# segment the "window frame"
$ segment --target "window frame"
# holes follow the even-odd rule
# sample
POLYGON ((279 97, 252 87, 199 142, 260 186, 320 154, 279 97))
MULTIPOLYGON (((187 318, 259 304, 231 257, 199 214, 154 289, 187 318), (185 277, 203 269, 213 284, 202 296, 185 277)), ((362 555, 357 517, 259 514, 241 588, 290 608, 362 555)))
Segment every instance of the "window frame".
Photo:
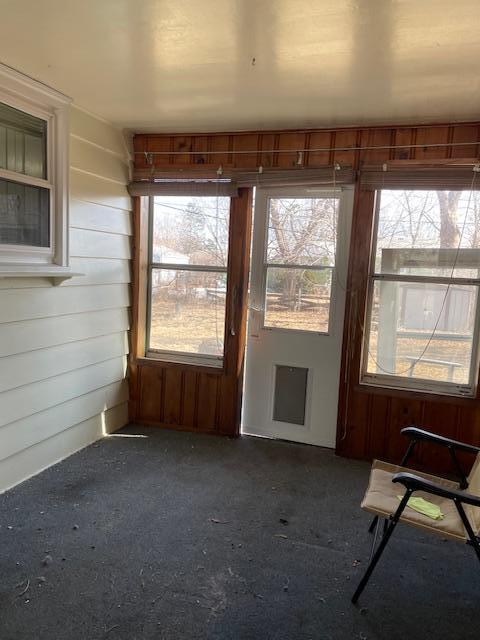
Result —
POLYGON ((342 200, 342 192, 347 188, 343 185, 336 188, 306 186, 302 187, 285 185, 280 187, 265 187, 265 193, 262 193, 263 203, 265 210, 264 222, 262 226, 262 237, 263 249, 262 254, 260 304, 251 305, 254 310, 261 309, 260 330, 303 334, 310 336, 331 336, 334 331, 337 284, 336 272, 341 241, 345 235, 344 220, 341 214, 342 200), (270 200, 275 199, 337 199, 337 223, 336 228, 337 232, 334 266, 272 263, 267 260, 268 244, 268 233, 270 217, 270 200), (331 275, 329 308, 328 313, 328 331, 323 331, 273 326, 266 323, 267 301, 267 277, 269 268, 276 268, 319 271, 330 271, 331 275))
MULTIPOLYGON (((152 275, 155 270, 165 270, 184 271, 204 273, 224 273, 228 281, 229 251, 229 240, 227 250, 227 264, 223 266, 200 265, 169 263, 159 263, 153 262, 153 234, 154 204, 155 196, 148 196, 148 217, 146 278, 145 351, 145 357, 167 362, 205 366, 220 369, 224 366, 227 331, 227 295, 225 299, 225 314, 223 336, 223 350, 222 355, 202 354, 164 349, 155 349, 150 347, 152 296, 152 275)), ((228 237, 230 240, 230 228, 231 222, 229 217, 228 237)), ((231 213, 231 197, 230 198, 229 216, 231 213)))
MULTIPOLYGON (((369 248, 370 254, 367 280, 363 338, 361 347, 360 374, 360 384, 367 386, 385 388, 403 391, 409 391, 457 397, 472 398, 476 397, 480 362, 480 278, 465 278, 442 276, 433 276, 386 273, 376 273, 375 267, 378 238, 378 230, 381 200, 381 192, 394 189, 386 187, 376 189, 373 211, 373 221, 369 248), (387 282, 416 283, 474 286, 477 290, 475 316, 472 339, 472 349, 470 361, 469 382, 465 384, 446 381, 429 380, 422 378, 408 377, 380 372, 368 372, 368 362, 374 292, 375 284, 382 281, 387 282)), ((398 190, 428 191, 442 189, 442 186, 427 188, 414 187, 409 188, 405 186, 398 190)))
POLYGON ((37 178, 6 169, 0 169, 0 178, 22 184, 48 189, 49 193, 49 247, 40 247, 24 245, 0 244, 0 277, 51 277, 55 285, 74 274, 69 267, 68 229, 69 171, 69 112, 70 98, 4 65, 0 65, 0 102, 40 119, 46 122, 46 178, 37 178))

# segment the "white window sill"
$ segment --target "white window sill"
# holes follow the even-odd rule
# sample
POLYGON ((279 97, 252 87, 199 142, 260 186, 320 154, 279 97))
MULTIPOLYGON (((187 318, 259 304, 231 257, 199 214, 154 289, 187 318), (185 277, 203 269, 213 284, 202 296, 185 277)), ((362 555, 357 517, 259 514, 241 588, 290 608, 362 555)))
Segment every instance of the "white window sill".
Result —
POLYGON ((191 354, 185 354, 150 350, 146 352, 145 359, 149 360, 174 364, 183 364, 208 367, 214 369, 219 369, 223 368, 223 358, 214 356, 191 354))
POLYGON ((408 381, 404 378, 396 378, 393 380, 386 376, 371 374, 365 374, 360 383, 363 386, 375 387, 385 389, 390 389, 399 391, 416 392, 426 394, 465 398, 474 398, 476 389, 468 385, 463 385, 446 382, 427 381, 423 379, 409 379, 408 381))
POLYGON ((0 278, 30 278, 41 277, 50 279, 54 285, 59 285, 64 281, 75 276, 80 276, 85 274, 72 271, 70 267, 54 265, 20 265, 0 264, 0 278))

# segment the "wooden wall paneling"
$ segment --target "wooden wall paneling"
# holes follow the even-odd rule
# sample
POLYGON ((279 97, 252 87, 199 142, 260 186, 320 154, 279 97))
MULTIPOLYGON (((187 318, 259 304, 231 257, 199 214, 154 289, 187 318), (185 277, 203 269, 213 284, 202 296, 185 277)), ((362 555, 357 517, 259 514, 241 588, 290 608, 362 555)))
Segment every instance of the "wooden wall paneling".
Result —
POLYGON ((461 405, 457 423, 456 439, 466 438, 467 442, 476 442, 480 443, 480 409, 478 404, 475 406, 470 405, 468 406, 462 406, 461 405))
POLYGON ((232 149, 233 141, 232 136, 226 135, 215 135, 213 136, 209 136, 208 141, 208 150, 213 152, 217 151, 221 152, 225 151, 225 153, 216 153, 210 157, 210 162, 213 162, 217 167, 221 165, 226 166, 232 163, 232 158, 229 153, 232 149))
MULTIPOLYGON (((173 156, 165 152, 172 152, 174 144, 172 137, 161 135, 152 135, 147 137, 147 141, 148 151, 153 153, 157 152, 160 155, 153 155, 152 160, 153 165, 161 165, 173 162, 173 156)), ((139 154, 145 164, 146 159, 144 154, 139 154)), ((150 169, 151 166, 147 161, 146 168, 150 169)))
MULTIPOLYGON (((478 401, 444 397, 418 393, 365 387, 358 384, 361 363, 362 323, 368 278, 369 241, 373 216, 373 192, 359 190, 355 207, 350 260, 348 289, 358 298, 357 312, 351 310, 351 295, 347 303, 346 322, 340 394, 338 433, 342 436, 337 443, 337 452, 343 455, 368 458, 377 457, 398 463, 401 459, 408 443, 400 434, 402 428, 411 424, 420 425, 461 440, 480 443, 480 433, 468 433, 468 427, 479 413, 478 401), (461 429, 457 427, 460 415, 469 416, 461 429), (353 354, 348 342, 349 332, 354 334, 353 354), (346 363, 351 355, 350 367, 346 371, 346 363), (462 406, 471 407, 469 411, 462 410, 462 406), (385 428, 381 423, 385 415, 385 428)), ((450 470, 448 455, 434 447, 422 445, 417 451, 411 462, 413 466, 444 472, 450 470)))
MULTIPOLYGON (((416 136, 416 144, 419 145, 426 144, 444 144, 449 142, 449 136, 450 134, 449 127, 437 127, 433 128, 429 127, 421 127, 417 129, 416 136)), ((416 147, 414 158, 417 160, 444 159, 449 157, 450 151, 449 147, 440 146, 438 147, 416 147)))
MULTIPOLYGON (((471 142, 480 140, 480 127, 477 125, 460 125, 453 127, 452 138, 452 143, 471 142)), ((451 158, 459 158, 480 157, 480 145, 467 145, 463 146, 459 145, 451 148, 451 158)))
POLYGON ((142 267, 148 239, 141 231, 148 217, 148 208, 137 199, 135 225, 137 240, 134 252, 134 280, 132 354, 129 365, 130 373, 130 419, 158 426, 232 435, 238 435, 240 426, 240 407, 243 378, 243 365, 246 329, 252 193, 250 189, 240 189, 238 197, 232 199, 229 239, 225 336, 225 355, 222 369, 212 367, 166 362, 145 357, 145 338, 143 328, 145 299, 140 294, 145 281, 146 267, 142 272, 142 267))
POLYGON ((387 437, 387 426, 390 420, 391 398, 387 396, 379 395, 373 395, 371 399, 368 421, 369 427, 366 431, 367 440, 365 448, 373 458, 381 458, 384 453, 387 437))
MULTIPOLYGON (((466 406, 461 406, 459 409, 455 439, 462 441, 463 440, 468 442, 480 444, 480 411, 478 407, 466 406)), ((475 457, 470 454, 459 454, 458 457, 463 469, 469 469, 473 463, 475 457)))
POLYGON ((416 141, 416 130, 411 128, 400 128, 393 131, 393 145, 399 148, 393 149, 392 159, 399 160, 409 160, 415 158, 415 149, 400 146, 403 145, 413 145, 416 141))
POLYGON ((368 127, 327 130, 269 131, 225 134, 193 134, 165 135, 139 134, 134 137, 134 150, 141 152, 135 155, 135 169, 144 169, 150 167, 145 161, 144 152, 185 150, 185 154, 174 157, 171 153, 155 157, 155 163, 160 166, 174 163, 185 166, 193 164, 232 165, 238 168, 253 168, 255 151, 257 155, 257 166, 261 164, 265 168, 275 166, 291 167, 298 149, 329 147, 331 151, 309 151, 305 160, 305 166, 320 166, 333 163, 334 159, 343 165, 392 159, 399 160, 430 160, 451 158, 478 158, 480 146, 468 145, 456 147, 440 147, 411 149, 407 147, 389 150, 342 151, 334 152, 335 147, 356 147, 367 143, 376 146, 380 144, 407 145, 458 142, 478 142, 480 138, 479 122, 473 123, 446 125, 368 127), (188 153, 189 149, 193 151, 224 151, 213 156, 196 156, 188 153), (270 150, 292 148, 292 154, 274 154, 270 150), (233 150, 252 150, 252 154, 234 155, 233 150))
POLYGON ((217 430, 218 424, 219 386, 220 376, 212 374, 202 373, 199 376, 197 407, 197 421, 196 425, 199 431, 206 432, 212 432, 217 430))
POLYGON ((180 419, 178 424, 182 425, 187 429, 192 430, 196 428, 197 404, 200 374, 194 371, 188 370, 184 370, 183 373, 182 401, 180 419))
MULTIPOLYGON (((360 131, 356 129, 349 130, 345 130, 337 131, 335 135, 335 147, 342 148, 354 147, 359 146, 360 131)), ((354 150, 350 151, 335 151, 333 161, 340 164, 342 166, 352 166, 357 167, 359 159, 359 153, 354 150)))
MULTIPOLYGON (((306 143, 306 134, 302 132, 298 132, 296 133, 283 133, 278 136, 278 149, 283 150, 288 150, 292 149, 292 153, 279 153, 278 156, 277 166, 280 168, 294 168, 298 166, 303 166, 297 164, 299 157, 297 150, 301 150, 305 149, 306 143)), ((305 154, 302 154, 301 161, 303 165, 305 154)))
POLYGON ((347 296, 344 329, 340 384, 337 436, 337 452, 349 456, 355 451, 359 457, 367 457, 368 435, 364 426, 368 423, 370 412, 368 392, 358 392, 358 370, 362 354, 360 337, 363 331, 365 294, 369 264, 369 254, 364 250, 369 244, 372 220, 371 213, 373 209, 375 197, 373 191, 357 190, 355 194, 347 282, 347 296))
MULTIPOLYGON (((374 130, 366 129, 362 131, 360 142, 360 146, 365 147, 377 146, 379 147, 384 146, 388 147, 394 145, 394 130, 390 129, 380 129, 374 130)), ((393 155, 393 149, 380 149, 378 150, 367 150, 361 152, 361 158, 362 164, 371 165, 387 162, 393 155)))
POLYGON ((319 167, 332 164, 331 151, 329 150, 332 145, 332 133, 329 131, 321 131, 319 132, 313 132, 309 133, 309 143, 308 145, 309 149, 307 157, 305 161, 306 166, 311 167, 319 167), (313 149, 328 149, 325 151, 313 151, 313 149))
POLYGON ((366 433, 365 425, 368 424, 370 395, 366 393, 358 393, 352 392, 348 397, 348 401, 343 408, 342 419, 337 429, 337 453, 351 457, 364 458, 367 454, 368 435, 366 433))
POLYGON ((128 366, 128 382, 129 390, 128 409, 129 421, 133 422, 138 419, 139 409, 139 400, 141 388, 140 381, 140 370, 134 358, 130 354, 128 366))
MULTIPOLYGON (((208 151, 209 140, 207 135, 197 135, 192 137, 192 151, 197 152, 201 152, 208 151)), ((203 156, 196 153, 191 156, 190 163, 193 164, 207 164, 210 162, 210 158, 207 156, 203 156)))
POLYGON ((231 229, 229 245, 229 270, 227 286, 227 292, 232 296, 227 303, 226 317, 225 352, 225 378, 230 380, 229 393, 223 393, 222 423, 219 427, 222 433, 230 431, 230 435, 238 435, 240 430, 240 419, 246 340, 246 330, 248 306, 248 287, 252 222, 252 189, 239 189, 239 197, 232 200, 231 223, 231 229), (230 428, 227 419, 233 420, 230 428))
POLYGON ((258 142, 259 134, 246 134, 244 135, 237 135, 233 137, 233 146, 232 148, 234 152, 243 152, 237 156, 233 155, 233 163, 235 164, 240 163, 242 167, 253 169, 257 168, 259 164, 258 159, 258 148, 259 140, 258 142), (246 151, 254 151, 251 153, 242 153, 246 151))
MULTIPOLYGON (((387 425, 388 429, 388 436, 386 441, 384 450, 380 457, 388 458, 389 461, 399 464, 406 450, 409 443, 407 439, 401 435, 401 430, 405 427, 412 425, 422 425, 423 419, 424 402, 419 399, 412 398, 392 397, 391 401, 389 421, 387 425)), ((417 449, 411 459, 410 465, 416 467, 421 465, 420 451, 417 449)))
POLYGON ((270 153, 271 150, 275 149, 275 142, 277 137, 275 134, 263 133, 259 135, 259 166, 263 166, 265 168, 274 167, 276 160, 276 154, 270 153))
POLYGON ((226 327, 225 342, 226 346, 225 367, 227 373, 236 376, 240 376, 243 365, 246 340, 246 328, 248 305, 248 287, 252 222, 252 189, 242 188, 239 192, 239 197, 232 200, 231 219, 231 228, 229 242, 229 254, 227 291, 234 299, 230 298, 226 311, 226 327))
POLYGON ((218 432, 223 435, 232 435, 227 426, 232 424, 236 425, 236 431, 239 432, 240 426, 242 392, 243 368, 238 375, 232 375, 226 376, 221 379, 219 390, 220 396, 220 400, 218 410, 218 432))
POLYGON ((148 165, 145 153, 149 147, 149 138, 145 135, 135 135, 133 138, 134 164, 135 169, 147 169, 149 165, 148 165))
MULTIPOLYGON (((457 426, 459 414, 459 407, 454 404, 445 404, 432 401, 426 401, 421 423, 425 428, 450 438, 455 438, 457 431, 457 426)), ((448 452, 445 448, 441 447, 426 446, 422 444, 420 448, 420 462, 422 467, 446 471, 451 470, 451 464, 448 452)))
POLYGON ((147 367, 141 366, 139 372, 139 381, 140 387, 138 407, 136 419, 151 423, 162 422, 162 404, 161 406, 163 379, 164 370, 156 367, 147 367))
POLYGON ((173 164, 183 164, 191 162, 192 140, 192 136, 183 136, 179 137, 175 136, 173 139, 173 146, 172 150, 177 153, 172 154, 173 164), (178 153, 183 152, 185 153, 178 153))
POLYGON ((182 409, 182 405, 183 379, 184 373, 182 370, 174 368, 167 368, 165 370, 164 405, 164 416, 163 420, 165 424, 170 424, 177 425, 181 424, 182 417, 181 413, 182 409))
MULTIPOLYGON (((473 443, 480 444, 480 403, 478 399, 451 398, 404 391, 374 388, 359 384, 365 300, 373 214, 374 194, 360 189, 357 182, 355 194, 347 290, 338 422, 337 453, 358 458, 380 457, 396 463, 401 459, 407 444, 399 432, 403 427, 413 423, 422 424, 473 443)), ((179 139, 191 139, 193 150, 219 150, 225 153, 213 157, 179 156, 175 162, 182 166, 203 161, 211 166, 230 163, 238 168, 269 167, 291 167, 297 157, 296 151, 301 148, 328 148, 321 152, 308 151, 303 158, 305 166, 331 165, 334 161, 344 165, 375 164, 390 160, 411 160, 417 163, 459 158, 479 158, 480 146, 467 144, 456 147, 428 147, 429 143, 480 142, 480 126, 478 122, 447 125, 435 125, 304 131, 273 131, 226 134, 163 136, 135 136, 134 145, 137 150, 153 150, 161 145, 168 150, 177 148, 179 139), (412 145, 417 143, 426 147, 358 151, 355 146, 412 145), (275 154, 270 151, 281 148, 292 149, 292 154, 275 154), (253 153, 235 156, 232 151, 242 149, 253 153), (352 150, 334 152, 335 147, 352 147, 352 150)), ((238 398, 233 403, 228 400, 241 392, 243 350, 228 346, 223 377, 217 388, 216 428, 221 432, 223 425, 240 418, 233 411, 240 406, 238 398)), ((184 428, 201 428, 212 423, 213 410, 200 396, 200 388, 210 388, 214 382, 201 381, 203 372, 186 369, 182 375, 182 398, 181 421, 184 428)), ((422 464, 444 467, 446 459, 423 446, 412 463, 418 466, 422 464)), ((135 157, 135 166, 143 167, 145 159, 141 153, 135 157)), ((246 255, 245 247, 238 246, 235 251, 246 255)), ((165 156, 163 163, 172 162, 172 156, 165 156)), ((226 344, 234 344, 227 335, 226 344)), ((175 418, 173 409, 167 414, 175 418)))
POLYGON ((350 421, 354 419, 359 408, 357 404, 362 405, 361 415, 368 415, 363 410, 368 398, 366 393, 358 394, 355 390, 358 383, 358 369, 361 357, 361 342, 360 338, 363 328, 365 294, 369 264, 369 255, 364 248, 369 245, 372 221, 371 214, 374 204, 374 192, 364 190, 357 190, 355 195, 351 237, 349 253, 349 264, 347 280, 347 295, 344 328, 341 369, 337 437, 337 448, 339 452, 364 451, 365 445, 357 433, 358 425, 350 425, 350 421))

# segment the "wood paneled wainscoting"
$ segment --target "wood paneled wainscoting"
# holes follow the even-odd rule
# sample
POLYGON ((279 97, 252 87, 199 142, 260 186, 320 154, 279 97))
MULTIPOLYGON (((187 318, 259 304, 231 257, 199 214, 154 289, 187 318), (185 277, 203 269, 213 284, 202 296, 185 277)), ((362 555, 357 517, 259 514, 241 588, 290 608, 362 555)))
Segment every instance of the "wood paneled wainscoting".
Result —
MULTIPOLYGON (((454 438, 480 445, 480 396, 465 398, 366 386, 359 383, 366 292, 374 211, 374 191, 361 188, 360 176, 365 167, 385 163, 405 163, 413 172, 419 165, 435 167, 465 159, 471 161, 480 157, 480 123, 445 125, 384 127, 331 130, 279 131, 187 135, 147 134, 135 135, 135 180, 182 171, 203 171, 214 175, 220 165, 227 171, 255 170, 259 167, 282 170, 300 166, 310 169, 338 165, 353 167, 356 177, 355 196, 347 288, 348 296, 345 320, 336 453, 346 456, 365 459, 377 457, 396 462, 400 460, 406 444, 400 434, 401 427, 414 423, 454 438)), ((173 366, 157 363, 142 371, 144 364, 134 357, 131 362, 132 396, 132 416, 147 422, 181 425, 213 431, 222 429, 222 407, 228 376, 220 383, 218 374, 201 371, 184 372, 173 366), (204 389, 209 389, 209 398, 218 397, 220 402, 204 402, 204 389)), ((440 471, 449 466, 448 453, 422 444, 414 462, 440 471)), ((242 356, 237 352, 235 358, 238 366, 242 356)), ((241 269, 247 268, 245 255, 241 269)))
MULTIPOLYGON (((403 427, 414 424, 434 431, 445 436, 474 444, 480 445, 480 402, 477 398, 466 398, 368 386, 359 383, 361 365, 365 310, 369 271, 375 192, 358 186, 357 190, 353 224, 348 281, 349 294, 346 309, 337 435, 337 453, 344 456, 365 459, 379 458, 399 464, 408 443, 400 433, 403 427)), ((409 464, 442 472, 452 470, 448 451, 443 448, 419 443, 409 464)), ((463 459, 466 464, 474 461, 467 456, 463 459)))
POLYGON ((146 255, 147 198, 135 198, 134 216, 137 242, 134 251, 134 279, 132 349, 130 364, 130 420, 147 424, 177 429, 235 436, 239 434, 247 310, 247 300, 251 229, 251 189, 244 188, 239 190, 239 196, 231 198, 225 328, 225 350, 222 368, 173 362, 145 357, 146 255))

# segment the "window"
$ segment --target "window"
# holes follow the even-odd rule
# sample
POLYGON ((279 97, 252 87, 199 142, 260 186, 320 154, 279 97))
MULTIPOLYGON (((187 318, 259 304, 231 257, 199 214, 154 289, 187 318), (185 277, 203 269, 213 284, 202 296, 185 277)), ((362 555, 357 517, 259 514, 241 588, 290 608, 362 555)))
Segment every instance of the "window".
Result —
POLYGON ((363 363, 363 381, 368 383, 457 395, 474 395, 478 372, 478 342, 479 320, 478 290, 480 283, 480 193, 460 190, 385 190, 377 191, 376 213, 363 363))
POLYGON ((330 305, 332 289, 332 278, 335 266, 338 214, 338 197, 273 197, 268 199, 266 246, 264 269, 265 285, 265 304, 264 327, 323 333, 328 333, 330 320, 330 305))
POLYGON ((49 275, 61 277, 68 274, 67 235, 68 194, 67 109, 69 101, 66 97, 7 68, 0 65, 0 275, 49 275))
POLYGON ((149 290, 147 345, 147 355, 162 355, 166 358, 181 361, 185 360, 221 366, 224 352, 225 313, 229 232, 230 197, 210 197, 158 196, 150 199, 149 290))

